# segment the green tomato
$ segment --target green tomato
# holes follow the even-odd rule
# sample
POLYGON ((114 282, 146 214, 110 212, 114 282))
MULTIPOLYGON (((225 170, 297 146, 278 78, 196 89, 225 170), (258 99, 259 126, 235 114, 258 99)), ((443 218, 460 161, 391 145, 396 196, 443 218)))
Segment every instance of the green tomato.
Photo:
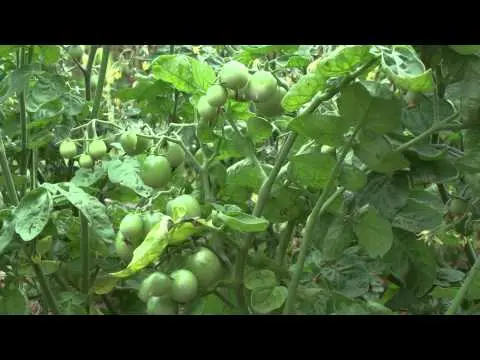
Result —
POLYGON ((171 292, 173 282, 168 275, 161 272, 155 272, 148 276, 142 283, 139 290, 138 296, 143 302, 147 302, 150 298, 154 296, 158 297, 165 296, 169 296, 171 292))
POLYGON ((287 92, 284 88, 278 87, 275 95, 265 102, 261 103, 256 103, 255 105, 256 109, 256 113, 261 116, 271 117, 278 116, 282 115, 284 111, 283 107, 280 105, 283 99, 287 92))
POLYGON ((69 47, 68 51, 70 56, 71 56, 77 60, 81 59, 81 58, 83 55, 83 50, 81 46, 79 45, 73 45, 69 47))
POLYGON ((248 69, 245 65, 233 60, 223 65, 219 75, 221 85, 229 89, 237 90, 243 88, 247 83, 249 78, 249 74, 248 69))
POLYGON ((159 223, 164 216, 165 215, 160 212, 148 212, 143 214, 143 218, 144 228, 145 234, 148 234, 153 227, 158 223, 159 223))
POLYGON ((270 72, 261 70, 263 71, 257 71, 251 78, 249 85, 249 94, 252 101, 259 102, 263 102, 267 101, 275 95, 277 90, 277 81, 275 77, 270 72))
POLYGON ((122 220, 119 227, 119 230, 126 239, 131 242, 136 246, 143 240, 144 232, 144 225, 143 220, 141 215, 133 213, 134 214, 127 214, 122 220))
POLYGON ((216 108, 224 105, 227 100, 228 94, 226 89, 222 86, 217 84, 212 86, 208 89, 206 93, 206 97, 207 101, 210 105, 211 106, 216 108))
POLYGON ((172 169, 170 164, 167 158, 163 156, 149 155, 144 161, 142 166, 141 175, 143 182, 147 185, 153 188, 161 188, 165 186, 169 181, 172 175, 172 169))
POLYGON ((181 146, 175 143, 169 143, 168 149, 167 152, 167 158, 172 168, 176 168, 177 167, 183 163, 185 159, 185 152, 181 146))
POLYGON ((118 232, 116 237, 115 244, 115 249, 117 254, 123 261, 128 262, 132 259, 134 250, 133 246, 129 244, 125 241, 125 237, 123 236, 121 232, 118 232))
POLYGON ((78 160, 79 164, 79 166, 82 168, 89 169, 93 167, 94 163, 94 161, 92 157, 88 154, 81 154, 78 160))
POLYGON ((129 132, 124 132, 120 137, 120 143, 125 152, 129 155, 134 155, 137 147, 138 139, 136 133, 132 131, 127 131, 129 132))
POLYGON ((203 164, 205 159, 205 156, 203 151, 201 148, 195 153, 195 157, 197 161, 201 164, 203 164))
POLYGON ((166 297, 156 297, 154 296, 149 299, 147 303, 146 312, 149 315, 176 315, 178 311, 178 305, 170 299, 166 297))
POLYGON ((60 144, 59 151, 62 158, 67 159, 73 159, 77 154, 77 148, 76 143, 70 140, 65 140, 60 144))
POLYGON ((185 269, 180 269, 170 274, 173 281, 171 293, 171 299, 179 303, 187 303, 195 298, 197 294, 198 290, 198 281, 194 274, 190 271, 185 269))
POLYGON ((182 214, 187 217, 201 217, 201 207, 197 200, 193 196, 186 194, 182 194, 166 203, 166 211, 167 215, 173 218, 175 214, 175 209, 183 209, 182 214))
POLYGON ((452 199, 449 205, 449 212, 454 215, 462 215, 466 212, 468 204, 465 200, 459 198, 456 198, 452 199))
POLYGON ((91 157, 96 160, 97 159, 101 159, 107 152, 107 147, 104 141, 96 139, 91 142, 88 148, 88 152, 91 157))
POLYGON ((143 153, 149 149, 152 145, 152 141, 151 139, 136 135, 137 139, 135 150, 134 149, 135 154, 139 154, 143 153))
POLYGON ((217 117, 217 108, 211 106, 208 101, 206 96, 202 96, 199 100, 197 104, 197 109, 201 119, 205 120, 209 122, 213 120, 217 117))
POLYGON ((222 274, 222 265, 217 255, 210 250, 206 248, 202 248, 198 251, 192 255, 188 258, 186 267, 194 274, 198 281, 200 287, 206 289, 216 281, 217 281, 222 274))

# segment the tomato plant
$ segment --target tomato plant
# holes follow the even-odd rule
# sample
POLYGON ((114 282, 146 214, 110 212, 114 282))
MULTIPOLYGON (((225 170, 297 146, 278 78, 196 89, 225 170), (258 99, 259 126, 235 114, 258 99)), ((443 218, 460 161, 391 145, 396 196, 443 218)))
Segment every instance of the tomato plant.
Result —
POLYGON ((0 121, 0 314, 147 314, 151 315, 242 314, 477 314, 480 297, 480 265, 477 254, 480 238, 480 135, 478 115, 480 108, 480 54, 478 45, 256 45, 183 46, 1 45, 0 50, 0 121))

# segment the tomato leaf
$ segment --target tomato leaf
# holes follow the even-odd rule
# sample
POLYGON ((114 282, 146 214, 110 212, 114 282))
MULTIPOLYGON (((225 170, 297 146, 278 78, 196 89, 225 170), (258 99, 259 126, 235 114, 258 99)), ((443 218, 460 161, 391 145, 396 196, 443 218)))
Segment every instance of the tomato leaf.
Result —
POLYGON ((118 159, 109 162, 107 166, 108 176, 110 182, 126 187, 132 190, 142 197, 146 197, 150 196, 153 190, 151 188, 144 184, 139 174, 140 170, 140 163, 135 157, 129 157, 123 160, 118 159))
POLYGON ((462 55, 479 55, 480 53, 480 46, 478 45, 447 45, 456 52, 462 55))
POLYGON ((0 314, 9 315, 23 315, 27 314, 27 299, 25 295, 17 288, 5 288, 0 290, 0 314))
POLYGON ((350 246, 354 239, 354 235, 353 230, 351 225, 341 217, 336 217, 330 225, 326 234, 323 240, 322 249, 322 258, 327 261, 331 261, 340 258, 344 250, 350 246))
POLYGON ((372 257, 382 257, 389 251, 392 245, 393 239, 392 225, 389 221, 379 216, 374 208, 367 205, 361 209, 360 215, 356 217, 356 222, 354 228, 355 233, 358 238, 360 244, 365 247, 368 253, 372 257))
POLYGON ((262 118, 256 117, 251 117, 247 122, 247 133, 250 138, 257 143, 260 143, 265 141, 271 137, 273 131, 273 127, 271 123, 266 120, 262 118))
POLYGON ((312 151, 312 152, 295 155, 291 158, 287 170, 287 175, 289 180, 303 186, 310 187, 317 189, 321 189, 325 185, 329 178, 329 174, 335 165, 336 161, 334 155, 322 153, 318 151, 312 151))
POLYGON ((266 230, 269 224, 268 220, 244 213, 240 211, 230 211, 225 213, 221 211, 216 210, 212 212, 212 218, 219 221, 225 225, 233 230, 243 232, 262 232, 266 230))
POLYGON ((244 282, 245 287, 250 290, 254 290, 260 288, 265 288, 272 287, 278 285, 278 281, 274 272, 270 270, 266 269, 260 270, 254 270, 250 271, 245 275, 244 282))
POLYGON ((40 187, 31 191, 24 196, 15 210, 14 215, 16 219, 15 224, 15 232, 25 241, 31 241, 41 233, 49 221, 53 208, 53 203, 52 198, 48 190, 43 187, 40 187))
POLYGON ((288 295, 288 291, 286 287, 282 286, 274 286, 276 287, 264 288, 259 288, 252 291, 251 296, 251 306, 254 311, 261 314, 266 314, 281 307, 286 300, 288 295))
POLYGON ((15 224, 14 219, 5 219, 0 230, 0 255, 3 251, 10 243, 14 238, 15 230, 15 224))
POLYGON ((348 130, 350 125, 348 119, 335 115, 324 115, 316 113, 310 114, 295 118, 288 125, 290 129, 308 138, 317 140, 320 144, 332 146, 339 146, 343 143, 344 135, 348 130))

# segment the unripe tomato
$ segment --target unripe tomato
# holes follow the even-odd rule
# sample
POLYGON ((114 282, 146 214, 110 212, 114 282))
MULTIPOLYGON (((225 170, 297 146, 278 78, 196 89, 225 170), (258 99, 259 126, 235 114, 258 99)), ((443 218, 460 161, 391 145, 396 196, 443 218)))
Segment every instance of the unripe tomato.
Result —
POLYGON ((144 183, 149 186, 153 188, 160 188, 166 185, 170 179, 172 174, 172 169, 170 164, 167 158, 163 156, 150 155, 146 157, 142 166, 141 176, 144 183))
POLYGON ((123 133, 120 138, 120 143, 125 152, 130 155, 134 155, 136 150, 138 139, 136 133, 131 131, 129 131, 123 133))
POLYGON ((142 283, 139 290, 138 296, 143 302, 147 302, 152 296, 169 296, 171 292, 173 282, 168 275, 160 272, 155 272, 146 278, 142 283))
POLYGON ((237 90, 243 88, 247 84, 249 77, 248 67, 239 62, 232 60, 225 64, 222 68, 219 75, 220 81, 222 85, 229 89, 237 90))
POLYGON ((83 54, 83 50, 81 46, 79 45, 73 45, 69 47, 68 51, 70 56, 71 56, 77 60, 81 59, 81 58, 83 54))
POLYGON ((209 104, 213 107, 219 107, 224 105, 227 100, 228 94, 226 89, 222 86, 217 84, 212 86, 207 90, 206 95, 206 99, 209 104))
POLYGON ((166 209, 167 216, 174 217, 174 208, 180 208, 184 209, 185 213, 183 216, 190 217, 201 217, 201 207, 197 200, 192 196, 187 194, 183 194, 167 202, 166 209))
POLYGON ((77 154, 77 148, 75 142, 74 142, 70 140, 65 140, 60 144, 59 151, 61 155, 64 159, 70 159, 74 158, 77 154))
POLYGON ((81 154, 78 160, 79 164, 79 166, 82 168, 89 169, 93 167, 94 163, 94 161, 92 157, 88 154, 81 154))
POLYGON ((132 242, 136 246, 143 240, 144 232, 144 227, 143 220, 140 214, 134 214, 127 214, 122 220, 120 224, 119 229, 122 234, 127 240, 132 242))
POLYGON ((449 207, 449 212, 453 215, 462 215, 466 212, 468 203, 464 200, 459 198, 455 198, 451 200, 449 207))
POLYGON ((134 250, 133 246, 129 244, 126 242, 124 237, 121 232, 118 232, 116 237, 115 244, 115 249, 117 254, 123 261, 128 262, 132 259, 134 250))
POLYGON ((149 299, 147 303, 146 313, 149 315, 176 315, 178 311, 178 305, 170 299, 166 297, 156 297, 154 296, 149 299))
POLYGON ((144 214, 143 213, 143 218, 144 228, 145 234, 148 234, 153 227, 158 223, 159 223, 164 216, 165 215, 160 212, 148 212, 144 214))
POLYGON ((194 254, 189 257, 187 261, 187 269, 193 273, 197 279, 200 287, 206 289, 216 281, 218 280, 222 273, 222 265, 217 255, 210 250, 206 248, 202 248, 194 254))
POLYGON ((89 155, 95 160, 100 159, 107 153, 107 147, 104 141, 102 140, 96 139, 91 142, 89 146, 88 151, 89 155))
POLYGON ((169 143, 167 153, 167 158, 173 168, 177 167, 183 163, 185 159, 185 152, 181 146, 175 143, 169 143))
POLYGON ((194 299, 197 294, 198 290, 198 281, 194 274, 190 271, 185 269, 181 269, 172 273, 171 277, 173 280, 171 296, 172 300, 173 300, 179 303, 186 303, 194 299))

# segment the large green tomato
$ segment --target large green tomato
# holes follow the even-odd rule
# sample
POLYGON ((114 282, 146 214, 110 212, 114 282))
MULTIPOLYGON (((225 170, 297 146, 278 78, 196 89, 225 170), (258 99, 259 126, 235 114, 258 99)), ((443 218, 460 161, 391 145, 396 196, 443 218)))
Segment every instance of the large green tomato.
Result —
POLYGON ((197 279, 200 287, 206 289, 219 279, 222 274, 222 265, 218 257, 210 250, 206 248, 202 248, 194 254, 189 257, 187 261, 187 269, 193 273, 197 279))
POLYGON ((134 150, 135 154, 139 154, 143 153, 149 149, 152 145, 152 140, 148 138, 142 137, 144 136, 138 136, 137 134, 137 139, 135 151, 134 150))
POLYGON ((261 70, 256 72, 251 78, 249 84, 249 96, 253 101, 258 102, 263 102, 267 101, 274 96, 277 90, 277 80, 270 72, 261 70))
POLYGON ((119 229, 122 234, 127 240, 131 242, 137 247, 143 240, 144 234, 144 225, 142 217, 140 214, 134 214, 127 214, 122 220, 120 224, 119 229))
POLYGON ((133 246, 129 244, 126 242, 124 237, 121 232, 118 232, 116 237, 115 244, 115 249, 117 254, 123 261, 128 262, 132 259, 134 250, 133 246))
POLYGON ((149 315, 176 315, 178 311, 178 304, 177 304, 167 297, 158 297, 154 296, 149 299, 147 303, 146 313, 149 315))
POLYGON ((65 159, 70 159, 74 158, 77 154, 77 148, 75 142, 74 142, 70 140, 64 140, 60 145, 59 149, 61 156, 65 159))
POLYGON ((222 86, 217 84, 208 88, 206 95, 207 102, 213 107, 219 107, 224 105, 227 100, 228 95, 227 90, 222 86))
POLYGON ((197 110, 201 118, 209 123, 217 117, 217 108, 210 105, 206 96, 202 96, 199 100, 197 104, 197 110))
POLYGON ((148 234, 153 227, 158 223, 159 223, 164 216, 165 215, 160 212, 148 212, 143 214, 144 231, 146 235, 147 234, 148 234))
POLYGON ((124 132, 120 137, 120 143, 125 152, 129 155, 133 155, 135 154, 138 141, 138 138, 135 132, 131 131, 127 131, 129 132, 124 132))
POLYGON ((175 208, 179 208, 184 217, 201 217, 201 207, 197 200, 192 196, 187 194, 183 194, 169 201, 166 206, 166 211, 167 215, 174 218, 175 212, 174 214, 175 208))
POLYGON ((88 154, 81 154, 78 160, 79 164, 79 166, 82 168, 89 169, 93 167, 94 163, 94 161, 92 157, 88 154))
POLYGON ((245 65, 236 61, 232 60, 224 65, 221 70, 219 76, 221 84, 225 87, 229 89, 236 90, 243 88, 247 83, 249 78, 249 74, 248 69, 245 65))
POLYGON ((171 277, 173 280, 171 296, 172 300, 173 300, 179 303, 187 303, 195 298, 197 294, 198 290, 198 281, 194 274, 190 271, 185 269, 181 269, 172 273, 171 277))
POLYGON ((270 98, 267 101, 254 104, 256 108, 256 113, 261 116, 273 117, 281 115, 284 111, 283 107, 281 106, 281 102, 286 94, 288 92, 283 88, 278 86, 276 93, 270 98))
POLYGON ((156 296, 169 296, 171 292, 173 282, 168 275, 161 272, 155 272, 146 278, 142 283, 139 290, 138 296, 143 302, 147 302, 151 297, 156 296))
POLYGON ((96 139, 91 142, 89 146, 88 151, 89 155, 94 159, 100 159, 105 155, 107 151, 107 147, 104 141, 102 140, 96 139))
POLYGON ((173 168, 176 168, 184 162, 185 158, 185 152, 181 146, 175 143, 169 143, 167 153, 167 158, 173 168))
POLYGON ((161 188, 165 186, 171 178, 172 174, 172 169, 170 164, 167 158, 163 156, 150 155, 146 157, 142 166, 141 176, 144 183, 149 186, 153 188, 161 188))

